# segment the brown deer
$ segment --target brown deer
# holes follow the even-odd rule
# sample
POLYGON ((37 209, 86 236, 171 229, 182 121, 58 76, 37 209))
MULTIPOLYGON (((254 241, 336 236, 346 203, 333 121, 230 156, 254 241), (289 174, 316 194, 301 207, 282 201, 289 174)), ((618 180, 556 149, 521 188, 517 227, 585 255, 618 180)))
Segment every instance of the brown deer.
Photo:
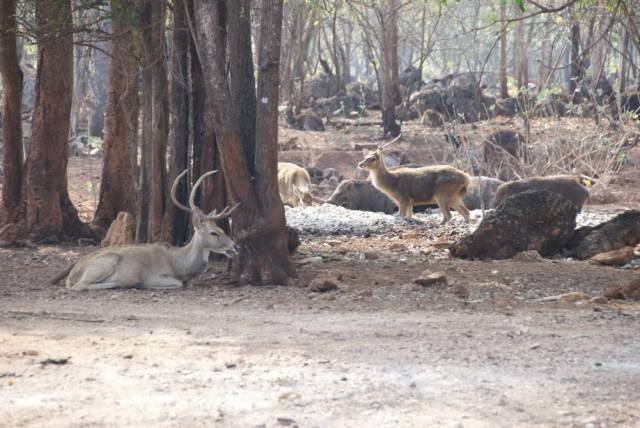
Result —
POLYGON ((227 207, 218 214, 215 210, 207 215, 195 205, 195 195, 198 188, 205 178, 218 171, 211 171, 204 174, 194 184, 189 197, 189 208, 177 201, 175 194, 178 182, 186 174, 186 170, 175 179, 171 191, 171 199, 176 206, 191 213, 195 232, 188 244, 182 247, 175 247, 160 243, 107 247, 80 258, 68 275, 65 287, 77 290, 88 290, 132 287, 166 289, 181 287, 184 283, 207 269, 210 251, 231 257, 237 254, 237 245, 215 222, 230 216, 239 204, 231 208, 227 207))
POLYGON ((400 167, 391 171, 385 166, 383 149, 398 140, 399 136, 386 144, 381 145, 374 151, 368 153, 358 165, 359 168, 370 171, 373 185, 395 202, 398 206, 400 215, 405 218, 411 218, 414 205, 424 205, 436 203, 443 214, 443 225, 451 219, 450 208, 454 209, 464 217, 467 222, 469 221, 469 211, 462 201, 470 182, 470 177, 465 173, 453 167, 446 165, 429 166, 418 168, 406 168, 400 167))
POLYGON ((278 162, 278 182, 279 192, 283 203, 294 207, 307 205, 311 205, 314 199, 310 193, 311 183, 311 179, 307 171, 303 168, 293 163, 285 162, 278 162))

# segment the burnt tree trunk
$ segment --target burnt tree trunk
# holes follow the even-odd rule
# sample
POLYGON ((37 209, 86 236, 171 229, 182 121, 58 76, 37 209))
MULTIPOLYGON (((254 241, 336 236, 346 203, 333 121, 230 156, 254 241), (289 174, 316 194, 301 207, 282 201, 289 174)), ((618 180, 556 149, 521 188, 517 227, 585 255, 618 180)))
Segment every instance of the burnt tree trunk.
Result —
POLYGON ((125 211, 135 216, 137 196, 136 192, 135 159, 131 157, 132 147, 136 145, 139 107, 138 92, 138 59, 135 55, 135 40, 133 30, 126 18, 127 9, 120 10, 117 3, 112 0, 112 9, 115 13, 112 23, 111 59, 108 74, 108 100, 105 118, 105 130, 103 166, 98 206, 92 223, 100 229, 107 229, 120 211, 125 211))
MULTIPOLYGON (((195 16, 198 50, 204 73, 205 86, 215 128, 228 194, 232 202, 242 202, 241 208, 233 214, 233 236, 242 248, 240 255, 233 262, 233 272, 237 277, 246 272, 253 283, 260 283, 265 272, 272 283, 286 283, 288 278, 296 275, 288 254, 283 207, 278 194, 277 185, 277 127, 278 82, 282 10, 282 0, 262 0, 261 5, 261 25, 259 48, 257 111, 255 116, 244 120, 255 120, 256 125, 255 152, 255 162, 250 162, 244 148, 242 137, 234 121, 235 115, 230 110, 242 108, 231 95, 231 87, 226 74, 227 10, 224 2, 213 3, 202 0, 195 0, 195 16), (250 173, 255 169, 255 175, 250 173)), ((243 51, 228 51, 229 56, 243 54, 248 62, 252 51, 245 46, 243 51)), ((229 49, 240 49, 239 45, 229 45, 229 49)))
MULTIPOLYGON (((190 45, 188 23, 186 17, 186 12, 182 1, 178 1, 173 9, 173 45, 171 61, 170 104, 171 113, 170 117, 169 150, 169 179, 167 183, 171 184, 180 173, 188 168, 189 130, 189 101, 188 82, 189 50, 190 45)), ((174 245, 181 245, 188 239, 188 216, 186 212, 178 208, 172 203, 167 194, 166 209, 164 215, 163 234, 174 245)), ((177 195, 186 195, 188 186, 187 181, 183 180, 179 185, 177 195)))
POLYGON ((26 164, 26 185, 23 190, 22 197, 25 203, 25 216, 26 226, 32 238, 42 240, 55 240, 92 234, 90 230, 79 220, 77 212, 69 198, 67 187, 68 140, 73 82, 73 48, 72 23, 70 1, 46 0, 37 0, 36 5, 36 12, 38 47, 38 64, 36 84, 36 97, 32 119, 32 132, 26 164))
POLYGON ((16 26, 16 0, 0 0, 0 77, 3 89, 2 132, 4 150, 3 167, 2 206, 0 212, 0 225, 16 222, 19 218, 22 176, 23 172, 22 125, 22 90, 23 74, 20 68, 17 49, 16 26))

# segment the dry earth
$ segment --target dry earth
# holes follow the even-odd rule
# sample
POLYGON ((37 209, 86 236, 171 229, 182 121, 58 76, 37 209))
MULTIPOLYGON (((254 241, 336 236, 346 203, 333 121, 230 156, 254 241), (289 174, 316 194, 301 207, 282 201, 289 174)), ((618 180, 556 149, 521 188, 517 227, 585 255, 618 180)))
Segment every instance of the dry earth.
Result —
MULTIPOLYGON (((640 427, 640 304, 630 302, 544 301, 545 297, 576 291, 597 297, 608 284, 637 278, 639 270, 602 267, 566 259, 488 262, 451 260, 444 249, 461 233, 427 223, 395 228, 369 236, 305 236, 296 260, 301 277, 288 287, 235 287, 227 284, 223 262, 212 262, 208 272, 183 289, 170 291, 117 290, 79 293, 46 283, 57 271, 94 247, 77 245, 0 250, 0 427, 101 427, 124 426, 194 427, 203 426, 238 427, 369 427, 443 426, 448 427, 640 427), (336 291, 314 294, 306 287, 317 274, 342 274, 336 291), (424 287, 412 283, 424 269, 446 273, 449 284, 424 287)), ((87 219, 91 214, 101 161, 72 160, 70 172, 73 198, 87 219)), ((618 204, 637 209, 637 166, 617 177, 618 204)), ((589 207, 605 212, 617 206, 589 207)))

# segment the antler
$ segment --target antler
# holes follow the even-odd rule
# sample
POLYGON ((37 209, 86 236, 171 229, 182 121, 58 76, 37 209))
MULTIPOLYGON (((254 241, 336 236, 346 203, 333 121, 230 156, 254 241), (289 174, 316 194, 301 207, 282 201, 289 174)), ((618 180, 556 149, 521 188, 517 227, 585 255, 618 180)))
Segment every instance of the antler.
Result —
POLYGON ((178 184, 181 179, 188 171, 188 169, 185 169, 181 174, 177 176, 172 185, 170 194, 172 202, 179 208, 183 210, 188 212, 192 212, 192 209, 180 203, 177 199, 175 194, 177 189, 178 184))
POLYGON ((217 215, 216 210, 212 211, 207 217, 208 219, 212 219, 216 221, 218 221, 228 217, 239 207, 241 203, 239 202, 230 208, 229 206, 225 207, 222 212, 218 213, 217 215))
POLYGON ((218 221, 230 216, 238 207, 240 203, 235 204, 233 207, 225 207, 222 212, 218 213, 214 209, 210 214, 206 215, 202 212, 202 210, 195 205, 195 196, 198 188, 204 180, 205 178, 218 172, 217 170, 212 170, 201 175, 195 183, 191 191, 189 198, 189 205, 191 208, 192 212, 196 212, 204 218, 208 219, 212 219, 218 221))
POLYGON ((391 141, 383 144, 378 147, 378 150, 382 150, 388 146, 394 143, 399 140, 402 136, 402 134, 399 135, 391 141))

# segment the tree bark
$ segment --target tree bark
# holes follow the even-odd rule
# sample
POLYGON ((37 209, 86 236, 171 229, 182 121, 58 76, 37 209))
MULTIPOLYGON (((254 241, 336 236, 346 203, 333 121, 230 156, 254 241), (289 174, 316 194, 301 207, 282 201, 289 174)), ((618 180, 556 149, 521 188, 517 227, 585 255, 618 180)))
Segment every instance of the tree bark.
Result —
MULTIPOLYGON (((282 0, 263 0, 261 4, 262 15, 261 20, 258 88, 258 100, 256 116, 246 120, 256 120, 255 162, 250 166, 242 141, 242 137, 236 128, 231 110, 237 107, 231 95, 231 90, 226 71, 227 49, 226 14, 227 10, 223 1, 211 2, 196 0, 194 5, 198 51, 203 70, 207 96, 219 146, 228 195, 232 202, 241 202, 241 208, 233 213, 233 237, 241 247, 240 255, 233 262, 233 272, 237 277, 246 272, 251 282, 260 283, 265 273, 273 283, 286 283, 288 278, 297 275, 289 259, 284 224, 284 212, 277 190, 277 123, 278 79, 282 9, 282 0), (254 176, 250 173, 252 169, 256 171, 254 176)), ((251 55, 251 50, 229 51, 228 55, 251 55)))
POLYGON ((166 154, 168 134, 168 86, 166 69, 164 32, 165 28, 165 3, 160 1, 145 0, 143 6, 143 35, 145 49, 143 78, 144 84, 144 110, 142 165, 140 188, 139 215, 136 236, 137 242, 150 242, 162 241, 165 237, 162 232, 166 198, 166 154))
POLYGON ((136 47, 133 29, 126 18, 127 12, 126 6, 122 11, 118 3, 111 0, 112 10, 115 12, 111 27, 112 38, 111 45, 111 57, 108 73, 108 100, 105 119, 105 130, 103 166, 98 206, 92 223, 100 229, 107 229, 120 211, 126 211, 135 217, 137 197, 136 190, 135 163, 131 155, 132 147, 136 145, 139 108, 138 91, 138 59, 135 55, 136 47))
MULTIPOLYGON (((97 49, 93 49, 93 56, 95 75, 93 76, 94 96, 92 109, 89 126, 89 135, 96 137, 103 138, 104 134, 105 118, 105 113, 108 95, 107 89, 108 71, 108 67, 109 59, 104 53, 97 49)), ((104 50, 109 50, 109 43, 105 42, 100 42, 99 47, 104 50)))
POLYGON ((395 97, 399 89, 397 90, 398 80, 393 76, 398 74, 394 72, 394 67, 397 67, 397 26, 392 18, 396 10, 397 5, 396 0, 385 0, 385 9, 379 14, 382 27, 382 64, 381 62, 382 86, 381 94, 382 98, 382 109, 383 131, 384 135, 398 136, 401 130, 400 126, 396 121, 395 105, 397 105, 395 97))
POLYGON ((32 237, 39 240, 56 240, 93 234, 79 219, 76 210, 69 198, 67 187, 68 140, 73 82, 73 49, 72 26, 70 1, 48 0, 37 0, 36 5, 37 36, 38 42, 38 64, 36 84, 36 97, 32 119, 32 132, 26 164, 26 183, 22 197, 26 205, 26 226, 32 237))
POLYGON ((0 0, 0 76, 4 93, 3 98, 2 129, 4 150, 3 167, 4 173, 2 191, 2 206, 0 210, 0 225, 16 222, 19 217, 22 178, 23 174, 22 123, 22 90, 23 74, 20 68, 17 49, 16 27, 16 0, 0 0))
POLYGON ((570 62, 570 73, 568 83, 569 94, 572 95, 575 91, 581 77, 580 50, 580 25, 578 22, 574 22, 571 27, 571 39, 570 62))
POLYGON ((507 24, 505 20, 506 18, 506 1, 500 1, 500 17, 501 21, 500 38, 500 68, 499 72, 500 86, 500 98, 504 99, 509 98, 507 75, 507 24))

